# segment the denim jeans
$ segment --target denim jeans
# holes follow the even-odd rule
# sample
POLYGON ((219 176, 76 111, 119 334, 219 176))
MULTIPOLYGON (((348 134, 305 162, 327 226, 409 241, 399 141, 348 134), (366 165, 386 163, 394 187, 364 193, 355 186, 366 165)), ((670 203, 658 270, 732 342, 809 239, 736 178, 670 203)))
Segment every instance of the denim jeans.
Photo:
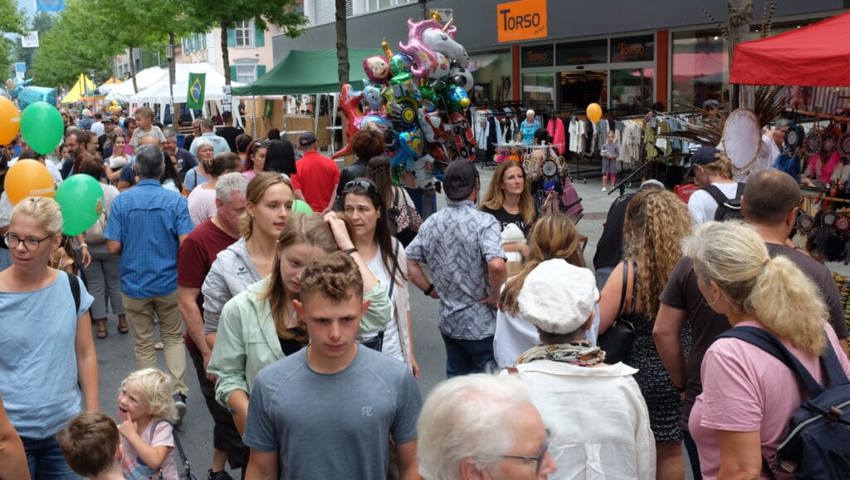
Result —
POLYGON ((58 442, 54 436, 43 439, 34 439, 22 438, 22 440, 27 458, 30 475, 33 480, 80 480, 80 477, 73 472, 68 465, 59 447, 58 442))
POLYGON ((452 338, 442 335, 443 340, 445 345, 447 358, 446 363, 446 372, 447 378, 474 373, 482 373, 492 369, 496 368, 493 346, 493 336, 478 340, 462 340, 452 338))
POLYGON ((414 189, 405 187, 414 203, 414 205, 423 220, 427 218, 437 210, 436 199, 436 191, 433 189, 426 190, 418 188, 414 189))

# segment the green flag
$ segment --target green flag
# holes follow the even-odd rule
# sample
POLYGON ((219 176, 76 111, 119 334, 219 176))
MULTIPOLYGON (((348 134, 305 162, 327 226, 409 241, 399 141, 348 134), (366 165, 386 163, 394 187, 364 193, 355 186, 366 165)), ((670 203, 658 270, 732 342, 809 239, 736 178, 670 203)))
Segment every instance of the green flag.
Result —
POLYGON ((205 97, 205 73, 190 73, 189 76, 187 98, 187 103, 186 101, 187 108, 194 110, 202 110, 205 97))

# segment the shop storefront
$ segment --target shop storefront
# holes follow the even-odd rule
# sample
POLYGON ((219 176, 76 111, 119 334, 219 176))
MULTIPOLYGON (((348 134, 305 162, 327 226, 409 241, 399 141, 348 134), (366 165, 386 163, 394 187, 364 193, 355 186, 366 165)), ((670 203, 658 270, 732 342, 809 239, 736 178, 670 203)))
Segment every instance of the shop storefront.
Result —
POLYGON ((630 36, 541 44, 521 47, 522 103, 544 111, 563 111, 582 110, 590 103, 596 102, 612 110, 625 114, 643 111, 655 102, 655 33, 630 36))

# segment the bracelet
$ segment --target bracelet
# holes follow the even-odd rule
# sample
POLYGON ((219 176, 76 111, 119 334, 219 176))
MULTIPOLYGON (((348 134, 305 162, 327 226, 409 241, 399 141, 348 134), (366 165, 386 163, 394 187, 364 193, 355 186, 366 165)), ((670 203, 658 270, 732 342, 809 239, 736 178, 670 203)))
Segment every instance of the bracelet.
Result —
POLYGON ((349 255, 354 254, 352 253, 357 252, 357 248, 356 247, 348 249, 342 251, 349 255))
POLYGON ((434 284, 430 284, 428 288, 422 292, 427 296, 429 295, 433 292, 434 288, 434 284))
POLYGON ((88 245, 85 243, 81 243, 79 246, 80 249, 84 249, 82 248, 88 249, 88 245))

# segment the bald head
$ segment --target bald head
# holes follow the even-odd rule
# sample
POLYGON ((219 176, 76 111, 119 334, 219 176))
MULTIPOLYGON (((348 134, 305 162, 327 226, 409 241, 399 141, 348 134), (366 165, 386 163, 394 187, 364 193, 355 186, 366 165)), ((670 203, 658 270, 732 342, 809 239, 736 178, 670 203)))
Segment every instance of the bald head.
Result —
POLYGON ((742 200, 742 212, 746 221, 751 224, 766 225, 775 225, 783 223, 791 211, 801 203, 801 193, 798 183, 787 173, 773 169, 760 171, 750 176, 747 181, 742 200))

